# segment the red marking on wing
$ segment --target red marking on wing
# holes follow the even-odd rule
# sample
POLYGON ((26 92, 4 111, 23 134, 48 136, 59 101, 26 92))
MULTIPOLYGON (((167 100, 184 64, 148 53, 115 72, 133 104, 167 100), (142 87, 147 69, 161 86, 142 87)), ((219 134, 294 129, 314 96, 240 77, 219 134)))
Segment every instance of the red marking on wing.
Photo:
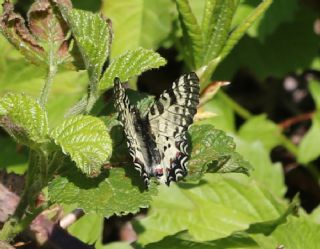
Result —
POLYGON ((157 175, 163 175, 163 168, 156 168, 155 170, 157 175))

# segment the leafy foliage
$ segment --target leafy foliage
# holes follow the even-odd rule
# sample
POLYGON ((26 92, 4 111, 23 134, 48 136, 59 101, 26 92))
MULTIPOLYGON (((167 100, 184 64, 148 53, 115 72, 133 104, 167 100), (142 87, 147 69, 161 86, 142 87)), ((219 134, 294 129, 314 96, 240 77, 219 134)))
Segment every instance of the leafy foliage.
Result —
POLYGON ((107 160, 111 153, 111 143, 109 135, 103 122, 97 118, 89 116, 80 116, 82 115, 69 118, 51 132, 51 136, 54 140, 56 144, 60 146, 65 154, 68 154, 80 169, 84 173, 88 175, 97 175, 100 171, 101 165, 107 160))
POLYGON ((147 207, 151 201, 151 196, 156 193, 156 189, 153 186, 149 191, 145 190, 143 183, 131 165, 131 167, 121 168, 114 168, 103 173, 96 178, 90 179, 79 173, 75 173, 71 171, 66 172, 63 176, 58 177, 49 184, 49 194, 51 200, 59 203, 72 204, 76 204, 87 212, 94 212, 109 218, 112 214, 122 215, 132 213, 136 213, 141 208, 147 207))
POLYGON ((264 79, 271 74, 276 77, 280 77, 293 70, 294 71, 304 68, 312 67, 314 62, 310 59, 317 53, 318 45, 317 41, 318 39, 317 35, 313 32, 312 28, 308 29, 304 28, 307 26, 312 27, 317 15, 312 10, 301 7, 294 12, 294 17, 291 22, 284 22, 278 25, 274 32, 266 37, 263 42, 248 36, 246 36, 235 46, 234 50, 218 67, 216 73, 215 78, 230 79, 230 75, 233 75, 236 69, 240 67, 243 68, 245 67, 255 72, 255 75, 261 79, 264 79), (303 33, 303 36, 296 37, 296 32, 303 33), (294 40, 294 44, 285 42, 288 40, 294 40), (245 52, 246 56, 244 57, 240 56, 245 52), (297 47, 302 48, 297 51, 297 47))
MULTIPOLYGON (((40 67, 47 68, 54 62, 54 64, 60 64, 64 62, 69 55, 67 47, 66 36, 67 30, 59 12, 53 10, 56 6, 56 2, 44 1, 37 1, 32 4, 29 10, 27 20, 28 24, 27 26, 24 19, 21 15, 14 12, 14 5, 9 1, 5 1, 3 5, 3 13, 0 19, 0 28, 5 37, 31 62, 40 67)), ((62 3, 65 8, 69 8, 72 3, 67 0, 62 3)))
POLYGON ((251 223, 267 221, 277 218, 284 213, 285 207, 284 203, 279 203, 268 191, 262 188, 255 182, 240 174, 232 175, 207 174, 199 184, 195 185, 180 183, 180 188, 173 186, 169 189, 164 187, 160 188, 159 196, 155 197, 150 210, 149 216, 139 222, 136 226, 140 234, 138 242, 144 244, 159 240, 170 234, 174 234, 180 231, 188 229, 189 233, 197 240, 203 241, 216 239, 225 237, 236 231, 247 229, 251 223), (171 210, 180 210, 172 214, 171 210))
POLYGON ((26 95, 20 94, 8 94, 1 98, 0 103, 0 125, 18 142, 29 146, 35 148, 47 140, 48 128, 48 122, 46 113, 35 100, 30 97, 26 95))
POLYGON ((205 172, 220 172, 222 173, 229 172, 227 173, 234 172, 248 173, 248 170, 252 167, 235 151, 235 144, 231 137, 226 136, 224 132, 215 129, 209 125, 203 125, 201 126, 194 126, 190 129, 190 133, 192 140, 192 147, 191 158, 188 165, 189 173, 188 180, 199 180, 203 176, 205 172))
POLYGON ((203 47, 203 39, 200 27, 197 22, 196 18, 193 14, 187 0, 177 0, 177 6, 184 36, 187 48, 189 48, 185 52, 191 54, 186 56, 191 62, 191 68, 195 68, 200 65, 203 47))
POLYGON ((112 60, 109 66, 103 76, 100 82, 99 86, 101 91, 109 88, 113 85, 113 81, 115 77, 119 77, 122 82, 126 81, 135 76, 139 75, 145 71, 149 70, 153 68, 158 68, 166 63, 165 59, 161 57, 158 53, 156 53, 151 50, 141 48, 136 49, 128 51, 124 54, 112 60))
MULTIPOLYGON (((296 0, 291 1, 289 5, 285 0, 281 0, 277 1, 274 1, 266 11, 262 17, 256 20, 254 24, 249 28, 247 33, 252 37, 254 37, 258 39, 262 42, 277 29, 280 24, 286 22, 290 22, 294 20, 294 15, 297 10, 299 6, 296 0)), ((260 2, 256 0, 245 0, 242 5, 241 3, 237 9, 236 14, 233 20, 233 24, 234 26, 240 23, 250 12, 254 10, 255 6, 260 2)))
MULTIPOLYGON (((142 248, 150 249, 157 248, 164 246, 169 249, 174 248, 203 248, 207 249, 214 248, 258 248, 276 248, 277 246, 292 247, 299 246, 307 248, 317 248, 316 242, 318 234, 318 225, 309 220, 305 217, 297 218, 289 217, 288 223, 281 225, 273 232, 271 236, 267 236, 260 234, 251 233, 249 230, 245 232, 237 232, 229 236, 219 239, 207 241, 196 241, 191 235, 186 232, 180 232, 174 235, 168 236, 158 242, 151 243, 142 248), (304 242, 302 238, 308 238, 308 240, 304 242), (288 231, 292 235, 288 237, 288 231)), ((263 224, 258 224, 256 225, 260 226, 263 224)))
MULTIPOLYGON (((154 1, 142 0, 102 0, 102 11, 111 21, 96 13, 73 9, 69 0, 56 1, 36 0, 25 19, 14 11, 13 5, 6 0, 0 22, 1 32, 23 55, 18 54, 4 39, 0 38, 0 48, 7 52, 0 57, 0 125, 19 144, 16 145, 1 133, 0 167, 8 171, 26 172, 26 182, 19 206, 0 232, 0 240, 9 240, 28 226, 42 207, 36 209, 34 204, 41 190, 48 189, 48 195, 43 205, 58 203, 84 209, 87 215, 69 229, 71 233, 87 243, 97 242, 97 248, 110 247, 101 244, 102 218, 137 213, 142 208, 150 208, 145 217, 134 224, 139 237, 136 248, 281 248, 316 248, 319 235, 319 208, 310 215, 300 212, 300 217, 294 217, 297 202, 288 205, 284 197, 286 189, 281 165, 270 159, 271 151, 280 145, 286 148, 309 172, 318 173, 314 163, 320 155, 317 145, 320 127, 319 110, 320 103, 319 84, 316 80, 310 82, 309 87, 316 109, 309 113, 313 124, 297 146, 286 137, 283 128, 262 114, 253 115, 222 91, 198 108, 199 118, 203 113, 204 118, 189 129, 190 152, 189 173, 185 180, 169 187, 152 184, 150 189, 146 190, 137 172, 133 169, 122 129, 116 118, 110 89, 116 76, 135 87, 136 80, 143 72, 163 66, 166 62, 162 54, 169 58, 169 70, 172 57, 181 61, 181 68, 197 71, 203 89, 212 87, 211 79, 227 80, 233 78, 239 67, 244 67, 260 80, 266 77, 284 77, 287 73, 310 68, 319 70, 318 39, 312 27, 317 17, 312 10, 298 6, 297 1, 220 0, 178 1, 164 0, 154 1), (38 67, 23 62, 23 56, 38 67), (73 105, 66 119, 63 114, 73 105), (161 47, 158 54, 152 50, 161 47), (71 72, 70 70, 86 70, 81 72, 71 72)), ((143 114, 154 98, 128 89, 129 98, 143 114)), ((75 1, 77 7, 99 11, 99 2, 75 1)), ((128 243, 115 243, 114 248, 129 248, 128 243)), ((263 90, 276 88, 262 83, 258 86, 263 90)), ((162 81, 162 76, 150 82, 162 81)), ((174 74, 182 73, 177 67, 174 74)))
POLYGON ((152 49, 156 49, 160 46, 162 41, 168 36, 172 28, 171 17, 172 2, 168 0, 148 1, 150 0, 125 0, 121 1, 113 0, 104 0, 102 9, 103 13, 111 19, 113 24, 113 28, 116 34, 112 47, 112 58, 120 56, 124 52, 128 50, 134 50, 140 47, 152 49))
POLYGON ((27 155, 26 150, 22 150, 17 153, 17 146, 14 141, 13 141, 9 138, 1 137, 0 142, 0 170, 5 170, 9 173, 13 172, 17 174, 21 174, 24 173, 27 167, 27 155))
POLYGON ((96 242, 100 237, 103 231, 102 232, 103 226, 103 218, 101 215, 93 214, 87 214, 81 218, 77 223, 73 224, 68 228, 68 232, 72 234, 74 236, 80 239, 80 240, 89 244, 92 244, 96 242))
POLYGON ((239 136, 240 136, 248 141, 254 142, 258 140, 262 141, 265 148, 269 150, 273 148, 277 145, 281 143, 281 131, 279 127, 274 124, 274 123, 267 119, 265 115, 260 115, 251 118, 243 125, 241 127, 239 131, 239 136), (272 136, 269 135, 272 134, 272 136))
POLYGON ((90 80, 93 82, 97 82, 99 78, 102 71, 102 68, 109 54, 109 48, 111 41, 111 32, 109 28, 108 23, 102 18, 98 15, 88 12, 80 10, 73 9, 69 11, 65 8, 62 7, 63 13, 70 27, 71 27, 72 33, 76 41, 85 63, 86 67, 88 71, 90 80))
POLYGON ((298 158, 301 163, 307 163, 316 159, 320 154, 318 146, 318 139, 320 135, 320 114, 316 114, 312 120, 312 125, 310 129, 301 142, 298 153, 298 158))

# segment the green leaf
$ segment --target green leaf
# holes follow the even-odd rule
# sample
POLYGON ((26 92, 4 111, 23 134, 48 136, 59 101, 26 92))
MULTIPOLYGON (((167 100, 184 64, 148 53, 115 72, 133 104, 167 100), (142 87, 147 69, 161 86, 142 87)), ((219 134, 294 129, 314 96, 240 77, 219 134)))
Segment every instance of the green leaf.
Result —
MULTIPOLYGON (((45 73, 45 71, 27 62, 17 50, 7 42, 4 38, 0 36, 0 50, 6 51, 6 56, 0 56, 0 62, 2 66, 0 69, 0 96, 1 96, 8 92, 14 92, 23 93, 37 98, 41 89, 43 86, 43 80, 45 73)), ((52 88, 50 90, 49 100, 47 104, 47 110, 49 122, 52 127, 59 123, 62 122, 65 111, 81 97, 87 88, 88 76, 84 71, 79 72, 71 71, 59 71, 56 75, 52 84, 52 88)))
POLYGON ((198 241, 193 238, 190 234, 185 231, 183 231, 171 236, 167 236, 160 241, 153 243, 148 244, 144 247, 135 247, 138 249, 143 248, 147 249, 160 248, 174 249, 181 248, 196 248, 205 249, 228 248, 233 248, 237 249, 237 248, 241 249, 246 248, 254 248, 259 249, 258 244, 251 238, 247 235, 240 234, 228 236, 228 237, 211 241, 198 241))
POLYGON ((159 240, 168 235, 187 229, 192 236, 198 241, 203 241, 216 239, 225 237, 236 231, 245 230, 253 223, 268 221, 279 218, 285 211, 285 204, 281 203, 266 190, 247 177, 240 174, 207 174, 198 185, 184 184, 178 184, 182 187, 180 189, 175 185, 170 186, 170 189, 164 186, 159 188, 159 195, 155 197, 147 217, 141 220, 135 227, 138 229, 139 237, 138 243, 145 244, 159 240))
POLYGON ((284 183, 284 177, 282 168, 281 163, 272 163, 270 156, 270 151, 266 149, 263 143, 262 139, 254 141, 246 140, 241 137, 241 138, 236 139, 237 151, 247 160, 248 160, 253 167, 253 169, 250 173, 250 176, 257 180, 260 184, 269 189, 270 192, 279 197, 283 197, 286 191, 286 187, 284 183))
POLYGON ((105 72, 100 82, 99 89, 103 91, 113 86, 113 82, 115 77, 119 77, 122 82, 126 81, 132 77, 137 76, 146 71, 154 68, 158 68, 166 64, 166 60, 157 53, 151 50, 140 48, 128 51, 124 54, 112 60, 109 66, 105 72))
POLYGON ((146 190, 141 178, 131 165, 124 169, 122 168, 114 168, 102 174, 96 178, 87 178, 78 172, 70 171, 63 175, 54 179, 49 185, 49 194, 51 201, 68 204, 76 204, 79 208, 83 208, 86 213, 94 213, 108 217, 112 216, 113 214, 120 215, 124 215, 130 213, 134 213, 138 212, 140 208, 144 208, 148 207, 151 201, 151 196, 156 193, 156 187, 152 184, 150 189, 146 190))
POLYGON ((184 51, 186 51, 186 62, 190 62, 191 69, 196 69, 202 65, 203 45, 204 47, 202 32, 200 27, 193 13, 189 4, 188 0, 177 0, 176 3, 179 15, 181 25, 183 32, 184 45, 185 45, 184 51))
MULTIPOLYGON (((210 81, 212 75, 216 70, 217 67, 231 51, 243 36, 248 29, 268 8, 272 2, 272 0, 265 0, 259 4, 259 6, 254 9, 240 24, 233 28, 229 28, 228 32, 232 32, 223 35, 228 36, 226 42, 221 40, 225 38, 220 34, 224 33, 217 31, 216 33, 220 35, 219 39, 222 41, 221 46, 224 46, 219 50, 216 49, 216 52, 219 52, 219 57, 218 55, 215 59, 214 55, 211 60, 207 62, 207 65, 202 75, 200 80, 204 83, 202 87, 205 87, 210 81)), ((230 75, 226 76, 220 77, 224 79, 229 79, 230 75)), ((238 1, 237 0, 233 3, 236 7, 238 1)), ((219 48, 220 44, 215 44, 216 48, 219 48)), ((215 27, 215 25, 212 26, 215 27)), ((215 75, 216 77, 216 72, 215 75)))
POLYGON ((9 173, 13 172, 17 174, 22 174, 26 171, 27 167, 28 155, 28 150, 25 146, 25 148, 21 148, 17 146, 17 145, 10 137, 0 136, 0 170, 4 170, 9 173))
POLYGON ((61 147, 64 153, 70 155, 71 159, 75 162, 77 167, 84 173, 88 175, 94 175, 98 174, 103 163, 108 159, 111 154, 111 141, 104 123, 99 119, 95 117, 78 115, 67 119, 60 125, 53 130, 50 135, 54 139, 55 143, 61 147))
POLYGON ((112 20, 112 25, 115 35, 112 45, 112 58, 116 57, 122 54, 126 51, 135 49, 141 46, 142 47, 156 50, 160 46, 162 42, 170 33, 172 29, 171 27, 172 23, 172 4, 171 0, 159 0, 155 1, 145 0, 124 0, 120 1, 116 0, 103 0, 103 13, 112 20))
POLYGON ((249 119, 246 123, 241 126, 238 135, 242 138, 248 141, 254 142, 257 141, 261 141, 267 150, 270 150, 281 143, 281 131, 279 127, 274 123, 272 121, 268 120, 265 114, 255 116, 249 119))
POLYGON ((77 238, 84 242, 88 244, 93 244, 98 240, 101 238, 103 231, 103 223, 104 219, 101 215, 91 214, 85 214, 84 216, 80 218, 77 222, 68 227, 68 232, 77 238))
POLYGON ((272 234, 272 236, 267 236, 259 234, 251 236, 259 245, 259 248, 275 248, 281 246, 284 248, 319 248, 320 225, 313 222, 306 215, 302 215, 302 216, 298 218, 294 217, 289 217, 288 222, 284 224, 279 226, 272 234))
POLYGON ((319 110, 320 110, 320 83, 319 81, 311 80, 309 83, 309 90, 312 96, 314 101, 315 101, 316 109, 319 110))
POLYGON ((102 243, 98 241, 95 245, 96 247, 96 249, 132 249, 132 245, 131 247, 130 242, 123 242, 125 241, 117 242, 113 242, 105 244, 100 244, 102 243))
POLYGON ((239 236, 229 236, 225 238, 219 239, 212 241, 196 241, 187 231, 183 231, 173 235, 167 236, 160 241, 148 244, 144 247, 139 247, 139 244, 134 248, 141 249, 139 248, 148 249, 156 249, 160 248, 173 249, 178 249, 182 248, 187 249, 195 249, 193 248, 202 249, 218 249, 223 248, 242 249, 246 248, 255 249, 259 249, 258 244, 252 239, 248 236, 243 235, 239 236))
MULTIPOLYGON (((263 14, 260 18, 256 19, 252 26, 248 30, 248 34, 252 37, 257 37, 262 43, 266 37, 274 32, 282 23, 289 22, 294 20, 294 15, 299 7, 298 2, 295 0, 289 2, 285 0, 276 0, 278 1, 273 1, 269 8, 263 14)), ((237 25, 251 13, 254 9, 262 1, 258 0, 246 0, 240 4, 233 21, 234 26, 237 25)))
POLYGON ((245 33, 258 18, 262 16, 264 12, 268 9, 272 2, 272 0, 265 0, 259 4, 245 19, 242 19, 242 22, 233 30, 228 39, 220 55, 221 59, 222 59, 227 55, 228 55, 233 48, 244 35, 245 33))
POLYGON ((205 40, 205 45, 204 52, 205 50, 204 59, 204 63, 207 63, 212 60, 218 56, 226 41, 230 31, 231 22, 235 11, 236 7, 234 0, 217 0, 213 8, 210 23, 210 25, 206 27, 206 32, 204 29, 204 35, 206 35, 205 40))
POLYGON ((188 180, 199 180, 206 171, 213 172, 219 172, 223 173, 236 172, 247 174, 249 169, 251 168, 250 164, 241 157, 235 150, 236 146, 232 138, 228 136, 222 131, 214 129, 213 126, 207 125, 203 125, 201 126, 192 126, 189 131, 191 136, 192 144, 192 151, 188 166, 188 180))
POLYGON ((312 121, 312 125, 308 132, 305 135, 300 143, 299 147, 298 148, 298 161, 304 164, 306 164, 316 159, 320 154, 319 146, 320 128, 320 113, 318 113, 313 117, 312 121))
POLYGON ((203 17, 201 27, 203 34, 205 34, 206 40, 208 37, 208 32, 210 32, 211 26, 212 17, 216 2, 218 1, 214 0, 206 0, 205 3, 203 11, 203 17))
MULTIPOLYGON (((257 234, 261 233, 272 236, 272 232, 280 225, 285 222, 290 214, 293 213, 296 207, 296 202, 291 203, 286 212, 280 215, 277 219, 264 222, 257 223, 251 224, 249 228, 243 231, 239 231, 235 232, 229 236, 219 239, 208 241, 196 241, 190 234, 185 231, 180 232, 174 235, 166 237, 159 242, 151 243, 144 247, 142 247, 146 249, 161 248, 165 248, 169 249, 174 248, 203 248, 207 249, 226 248, 260 248, 257 243, 251 236, 251 234, 257 234)), ((275 248, 273 245, 268 247, 262 247, 265 248, 275 248)))
MULTIPOLYGON (((301 70, 312 67, 314 61, 313 59, 318 50, 318 38, 312 28, 317 17, 314 11, 301 6, 294 16, 294 22, 280 24, 273 34, 268 36, 263 43, 248 36, 244 36, 234 49, 219 66, 215 72, 215 78, 220 79, 229 80, 239 68, 246 68, 261 80, 271 76, 276 77, 282 77, 290 72, 301 70), (302 33, 304 36, 297 36, 296 33, 302 33), (287 40, 294 40, 294 43, 288 43, 287 40)), ((231 34, 229 39, 233 38, 231 34)), ((262 4, 268 2, 264 1, 262 4)))
POLYGON ((20 94, 6 94, 4 97, 0 98, 0 124, 17 142, 28 146, 33 148, 37 148, 40 144, 45 142, 49 138, 47 137, 48 131, 48 122, 46 113, 37 102, 31 97, 26 95, 20 94))
POLYGON ((310 219, 314 222, 318 224, 320 224, 320 206, 319 206, 313 210, 310 216, 310 219))
POLYGON ((73 9, 69 10, 65 8, 62 8, 62 12, 70 27, 84 60, 86 67, 88 71, 91 83, 97 83, 100 77, 102 70, 102 68, 109 54, 109 47, 111 42, 110 31, 109 27, 106 20, 105 20, 98 14, 93 13, 81 10, 73 9))
POLYGON ((96 12, 100 10, 101 6, 101 1, 99 0, 93 0, 89 1, 85 0, 72 0, 73 7, 76 9, 81 9, 93 12, 96 12))

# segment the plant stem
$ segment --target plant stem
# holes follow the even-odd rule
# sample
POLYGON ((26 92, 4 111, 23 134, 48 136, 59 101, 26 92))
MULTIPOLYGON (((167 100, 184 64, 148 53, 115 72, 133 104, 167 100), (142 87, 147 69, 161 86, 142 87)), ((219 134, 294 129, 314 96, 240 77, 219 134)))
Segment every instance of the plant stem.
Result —
MULTIPOLYGON (((46 79, 39 98, 40 105, 44 108, 45 108, 48 98, 49 93, 53 80, 54 77, 57 72, 57 65, 56 50, 57 44, 55 44, 53 36, 50 40, 50 36, 49 39, 48 59, 48 70, 46 79)), ((54 35, 50 32, 49 33, 50 35, 54 35)))
POLYGON ((25 224, 25 226, 23 226, 21 221, 24 214, 25 214, 29 204, 30 190, 27 186, 26 188, 22 195, 19 203, 12 217, 7 221, 5 223, 3 227, 0 231, 0 242, 1 240, 9 242, 13 240, 17 234, 21 232, 24 228, 28 226, 30 224, 25 224))
POLYGON ((252 115, 251 113, 236 102, 225 93, 223 91, 219 91, 219 97, 223 99, 223 101, 227 103, 239 116, 246 120, 253 116, 252 115))
POLYGON ((44 108, 45 108, 48 98, 49 93, 53 80, 54 77, 57 71, 57 66, 53 63, 51 64, 50 62, 48 69, 47 77, 45 81, 44 85, 41 91, 41 94, 39 99, 40 105, 44 108))
POLYGON ((29 225, 38 213, 33 207, 35 206, 35 201, 40 192, 43 187, 47 185, 48 179, 47 170, 48 164, 47 159, 47 155, 38 151, 30 150, 29 154, 29 158, 28 169, 26 179, 25 188, 23 192, 18 205, 14 213, 10 219, 6 222, 3 228, 0 232, 0 240, 4 240, 9 242, 19 233, 29 226, 29 225), (28 211, 32 209, 32 212, 28 211))

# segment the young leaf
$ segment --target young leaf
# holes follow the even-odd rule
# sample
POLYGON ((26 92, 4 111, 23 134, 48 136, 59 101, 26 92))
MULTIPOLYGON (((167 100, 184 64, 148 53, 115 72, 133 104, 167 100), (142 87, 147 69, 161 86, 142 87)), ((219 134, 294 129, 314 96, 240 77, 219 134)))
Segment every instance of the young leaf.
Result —
POLYGON ((187 180, 199 180, 205 172, 219 172, 223 173, 236 172, 248 174, 249 169, 251 168, 250 164, 241 157, 235 150, 236 146, 232 138, 228 136, 222 131, 214 129, 212 125, 203 125, 199 126, 193 126, 190 128, 190 132, 192 144, 192 151, 188 166, 188 173, 187 180))
POLYGON ((197 22, 196 18, 193 14, 189 4, 188 0, 177 0, 176 3, 179 15, 179 17, 183 32, 183 36, 186 46, 184 49, 186 52, 187 57, 185 61, 190 62, 191 69, 195 69, 202 65, 203 45, 203 38, 201 29, 197 22))
POLYGON ((108 159, 111 154, 111 141, 105 125, 101 120, 95 117, 78 115, 67 119, 60 125, 53 130, 50 135, 54 139, 55 143, 61 147, 64 153, 70 155, 71 159, 75 162, 77 167, 84 173, 88 175, 97 175, 100 171, 102 164, 108 159))
POLYGON ((240 174, 206 174, 201 183, 196 185, 179 183, 180 189, 175 184, 168 188, 164 186, 159 188, 159 195, 155 197, 147 217, 141 220, 137 226, 139 237, 138 243, 144 244, 157 241, 168 235, 187 229, 192 236, 198 241, 212 240, 225 237, 236 231, 246 230, 250 224, 260 222, 276 219, 285 212, 286 208, 284 203, 279 203, 269 192, 247 177, 240 174))
MULTIPOLYGON (((14 12, 14 5, 9 1, 5 1, 3 5, 3 13, 0 17, 0 28, 5 37, 30 61, 40 67, 47 67, 49 63, 53 64, 58 64, 62 62, 69 56, 68 49, 68 44, 66 37, 68 30, 65 22, 61 18, 60 11, 53 11, 56 7, 56 3, 48 0, 37 0, 32 4, 28 13, 27 26, 25 23, 26 21, 21 15, 14 12)), ((71 8, 71 1, 65 0, 59 2, 66 8, 71 8)))
POLYGON ((245 33, 258 18, 268 9, 272 2, 272 0, 266 0, 262 2, 261 2, 258 7, 256 7, 252 13, 245 19, 233 30, 228 39, 222 51, 221 52, 220 57, 223 58, 228 54, 245 33))
POLYGON ((226 41, 230 30, 232 18, 236 9, 236 5, 233 0, 217 0, 213 8, 211 18, 210 25, 206 26, 206 31, 203 31, 205 36, 205 47, 204 62, 207 63, 212 60, 218 56, 226 41))
POLYGON ((116 0, 103 0, 102 12, 112 20, 112 25, 115 35, 112 45, 112 52, 111 57, 114 58, 122 54, 128 50, 133 50, 139 47, 142 47, 156 50, 167 37, 170 33, 172 29, 172 0, 159 0, 155 1, 145 0, 124 0, 120 1, 116 0))
POLYGON ((113 86, 113 82, 115 77, 119 77, 122 82, 126 81, 132 77, 139 75, 145 71, 162 66, 166 64, 166 60, 157 53, 151 50, 140 48, 128 51, 124 54, 112 60, 111 63, 105 72, 100 82, 99 87, 101 91, 103 91, 113 86))
POLYGON ((110 32, 111 32, 107 21, 103 19, 100 15, 85 11, 82 10, 61 8, 62 12, 70 27, 73 35, 76 41, 84 60, 86 67, 88 71, 91 84, 97 83, 100 77, 101 71, 102 73, 102 68, 109 54, 109 46, 111 42, 110 32))
POLYGON ((37 148, 41 143, 45 142, 49 138, 47 137, 48 131, 48 121, 46 112, 41 108, 37 101, 29 96, 21 94, 8 94, 1 98, 0 99, 0 124, 17 142, 28 146, 33 148, 37 148))
POLYGON ((85 212, 93 212, 108 217, 112 216, 113 214, 120 215, 124 215, 130 213, 136 213, 139 209, 148 207, 151 201, 151 196, 156 193, 156 189, 153 184, 149 190, 145 190, 145 187, 138 174, 134 170, 132 165, 124 169, 122 168, 113 168, 102 174, 96 178, 87 178, 78 172, 69 171, 63 176, 55 178, 49 185, 49 195, 51 200, 58 203, 72 204, 76 204, 79 208, 83 208, 85 212))

